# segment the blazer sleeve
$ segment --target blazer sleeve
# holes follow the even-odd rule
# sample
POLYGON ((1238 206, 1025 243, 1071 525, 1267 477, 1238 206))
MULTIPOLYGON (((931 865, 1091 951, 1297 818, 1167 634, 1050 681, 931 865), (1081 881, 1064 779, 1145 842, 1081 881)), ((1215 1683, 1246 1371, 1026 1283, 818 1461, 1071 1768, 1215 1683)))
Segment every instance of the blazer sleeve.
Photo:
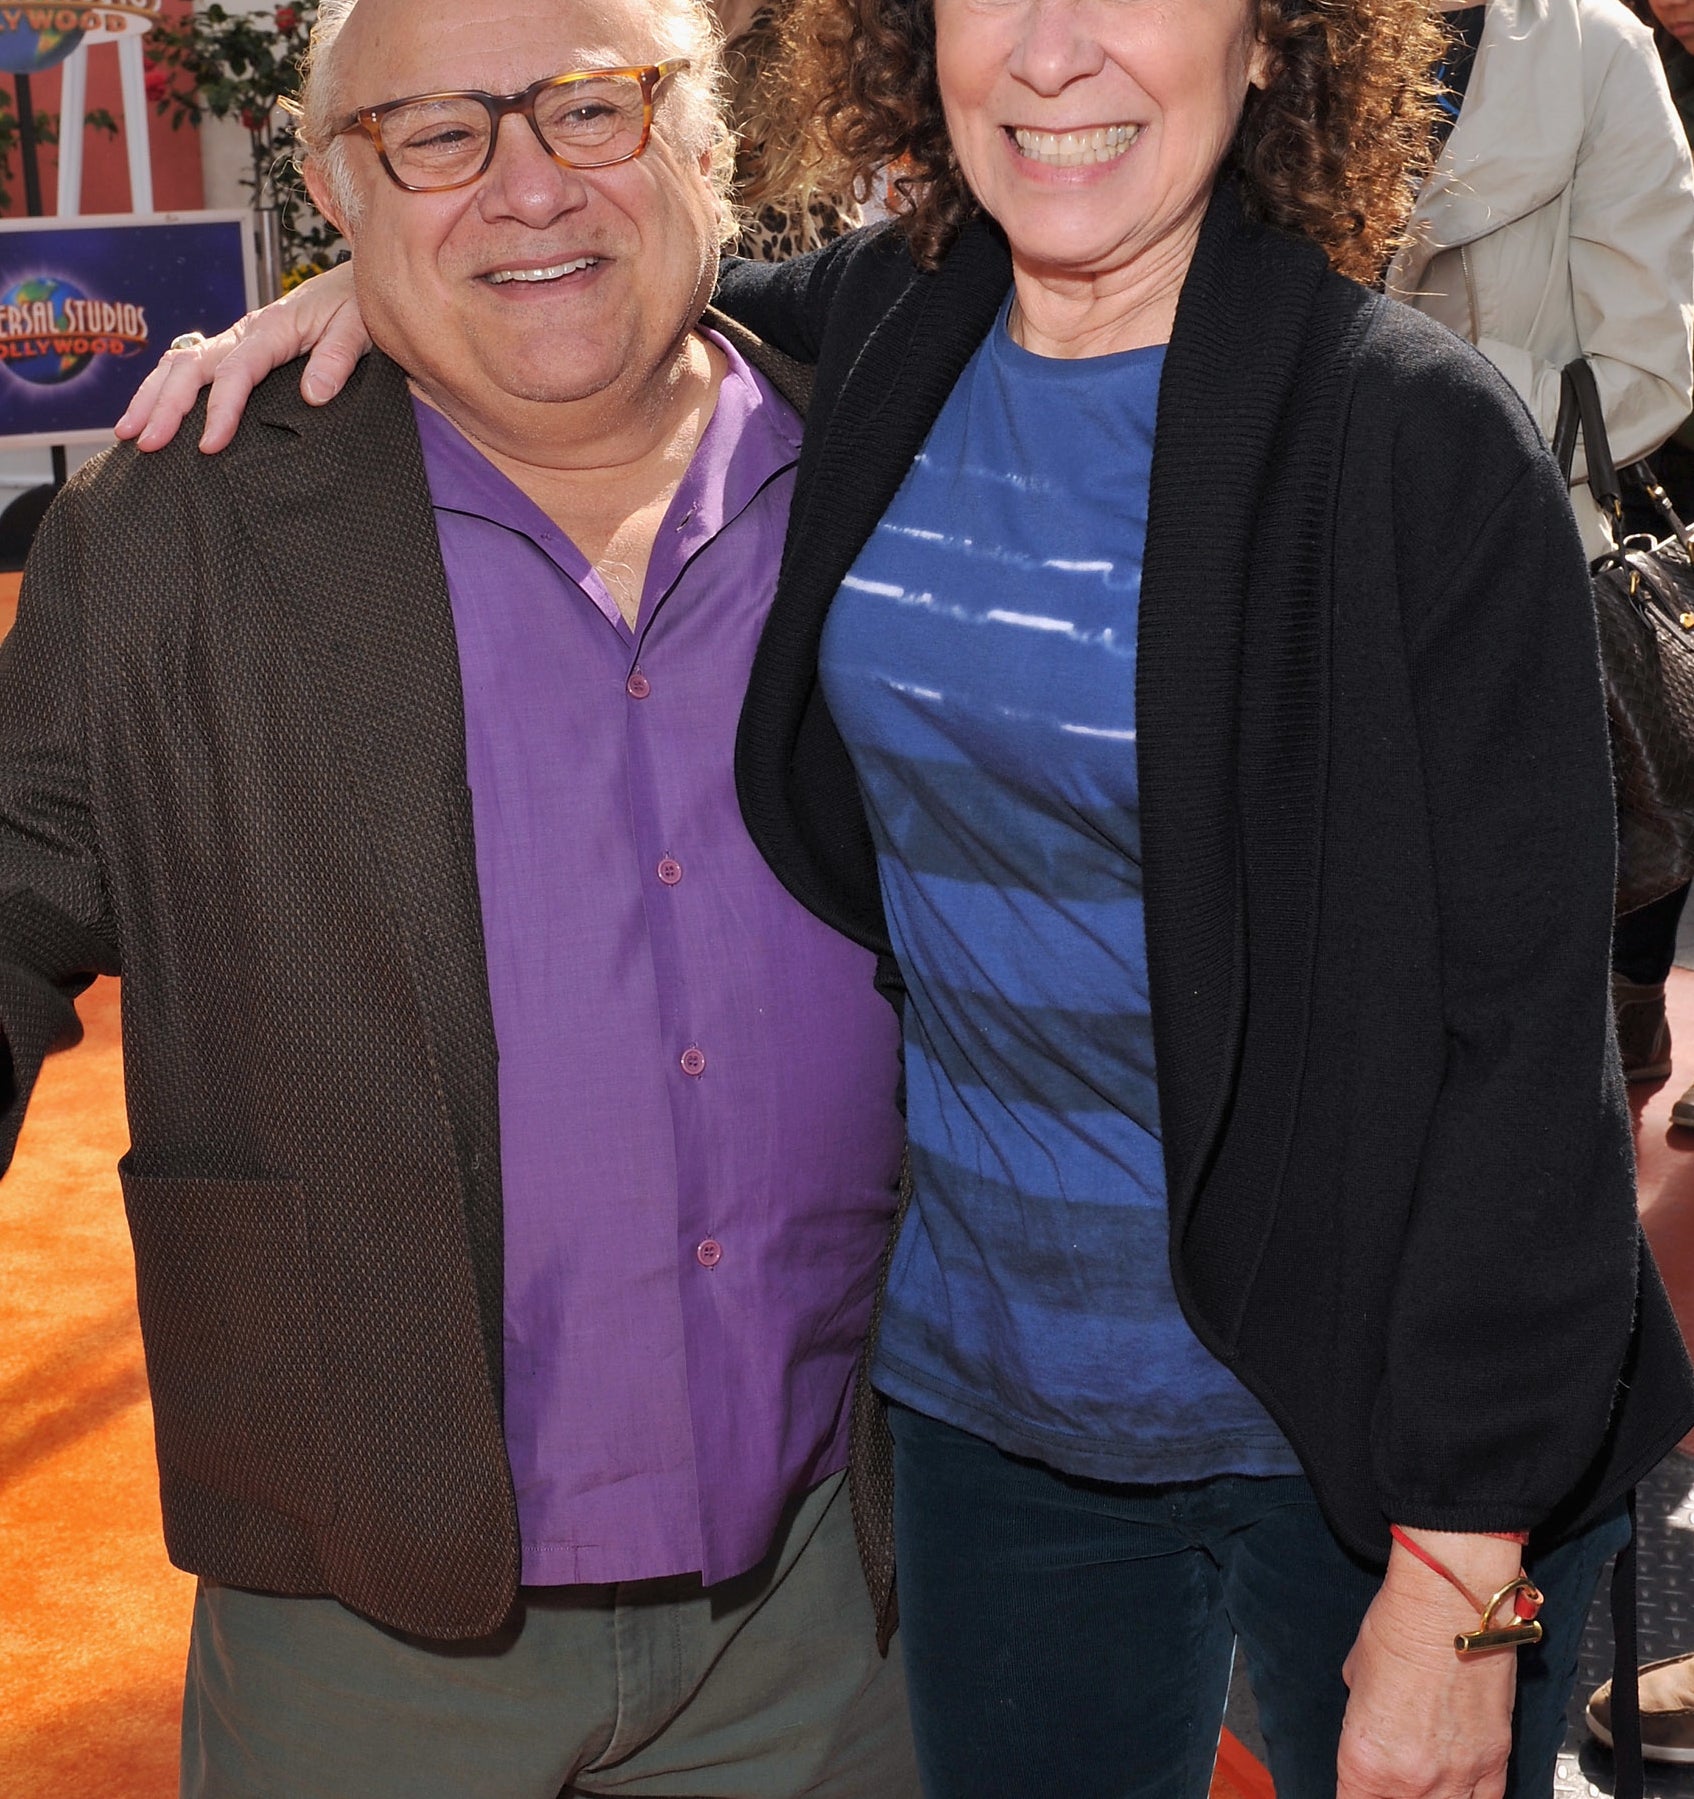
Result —
POLYGON ((1435 476, 1446 518, 1396 521, 1406 652, 1435 898, 1444 1068, 1424 1145, 1389 1316, 1385 1373, 1372 1430, 1376 1480, 1387 1517, 1449 1531, 1531 1529, 1574 1489, 1604 1440, 1630 1343, 1640 1254, 1629 1119, 1612 1032, 1608 974, 1615 855, 1612 789, 1595 623, 1584 557, 1557 470, 1543 450, 1484 441, 1453 455, 1435 476))
POLYGON ((50 510, 26 569, 16 626, 0 649, 0 1172, 9 1165, 27 1102, 45 1056, 81 1039, 73 998, 98 975, 119 973, 116 931, 101 864, 87 766, 87 687, 80 624, 82 598, 76 541, 74 489, 50 510))
MULTIPOLYGON (((1618 8, 1583 8, 1585 125, 1572 184, 1568 260, 1577 335, 1594 369, 1613 454, 1621 466, 1651 453, 1681 425, 1694 405, 1694 170, 1689 145, 1649 34, 1618 8)), ((1511 381, 1550 440, 1561 399, 1558 366, 1518 346, 1485 336, 1476 345, 1511 381)), ((1575 476, 1587 477, 1580 447, 1575 476)))

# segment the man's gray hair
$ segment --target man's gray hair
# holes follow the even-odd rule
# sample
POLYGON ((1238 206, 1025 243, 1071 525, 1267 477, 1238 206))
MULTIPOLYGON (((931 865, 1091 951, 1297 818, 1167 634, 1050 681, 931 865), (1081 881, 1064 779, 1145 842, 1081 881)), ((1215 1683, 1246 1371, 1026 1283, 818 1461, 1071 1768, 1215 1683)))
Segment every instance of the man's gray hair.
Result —
MULTIPOLYGON (((666 83, 655 112, 655 126, 682 155, 693 160, 710 150, 712 183, 719 200, 722 240, 731 241, 737 229, 731 190, 735 142, 726 122, 727 84, 723 68, 721 31, 709 0, 646 0, 654 25, 659 60, 686 58, 690 66, 666 83)), ((343 141, 334 131, 353 103, 333 50, 359 0, 321 0, 302 68, 303 82, 298 108, 296 163, 302 169, 316 161, 342 217, 356 225, 358 208, 343 141)))

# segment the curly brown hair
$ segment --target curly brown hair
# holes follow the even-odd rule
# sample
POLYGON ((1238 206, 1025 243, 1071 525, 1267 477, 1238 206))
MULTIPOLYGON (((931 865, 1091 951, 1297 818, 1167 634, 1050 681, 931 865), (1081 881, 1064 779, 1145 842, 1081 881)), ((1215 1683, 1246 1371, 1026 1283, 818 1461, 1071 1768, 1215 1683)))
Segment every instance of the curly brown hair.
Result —
MULTIPOLYGON (((1259 35, 1274 57, 1269 87, 1250 91, 1229 156, 1250 213, 1321 246, 1337 270, 1365 282, 1376 281, 1399 242, 1419 181, 1429 165, 1436 87, 1432 76, 1448 38, 1427 0, 1257 0, 1259 35)), ((933 268, 965 222, 979 210, 953 155, 937 89, 933 0, 799 0, 789 15, 790 57, 818 154, 837 157, 841 175, 865 191, 878 170, 890 170, 900 221, 918 263, 933 268)))

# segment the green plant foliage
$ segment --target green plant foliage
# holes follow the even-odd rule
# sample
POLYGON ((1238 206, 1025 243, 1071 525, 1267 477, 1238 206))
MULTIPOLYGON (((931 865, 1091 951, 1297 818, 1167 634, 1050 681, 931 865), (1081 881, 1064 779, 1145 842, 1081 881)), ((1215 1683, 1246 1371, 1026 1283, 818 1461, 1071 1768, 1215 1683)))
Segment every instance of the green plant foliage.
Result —
POLYGON ((341 244, 336 232, 313 209, 292 161, 294 138, 292 118, 283 105, 300 94, 300 66, 317 12, 317 0, 300 0, 261 14, 231 14, 221 4, 196 5, 185 19, 161 21, 149 35, 150 91, 158 110, 177 128, 200 125, 206 117, 237 120, 249 134, 252 170, 244 179, 259 206, 275 206, 281 226, 284 267, 293 278, 331 264, 341 244))

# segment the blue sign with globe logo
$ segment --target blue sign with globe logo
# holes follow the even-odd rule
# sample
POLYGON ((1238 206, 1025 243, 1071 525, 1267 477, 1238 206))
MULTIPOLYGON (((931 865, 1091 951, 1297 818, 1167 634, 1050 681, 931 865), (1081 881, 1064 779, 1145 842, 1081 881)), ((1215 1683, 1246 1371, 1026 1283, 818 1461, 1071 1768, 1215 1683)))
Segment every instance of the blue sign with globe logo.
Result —
POLYGON ((27 74, 41 73, 54 67, 69 57, 82 41, 84 33, 80 26, 72 23, 79 16, 70 9, 28 7, 7 10, 0 18, 0 71, 27 74), (48 18, 57 21, 53 26, 44 23, 48 18), (16 24, 10 21, 13 13, 18 15, 16 24), (56 23, 63 16, 63 25, 56 23))
POLYGON ((216 329, 254 304, 251 219, 233 211, 140 219, 112 218, 0 220, 0 450, 36 443, 105 442, 139 377, 173 338, 184 331, 216 329))
POLYGON ((70 303, 86 300, 85 294, 67 282, 50 276, 22 280, 0 294, 0 307, 49 307, 54 332, 64 334, 57 343, 43 337, 38 351, 14 355, 6 364, 9 371, 36 385, 53 386, 69 381, 84 371, 93 360, 93 350, 86 335, 72 340, 68 335, 76 326, 70 303))

